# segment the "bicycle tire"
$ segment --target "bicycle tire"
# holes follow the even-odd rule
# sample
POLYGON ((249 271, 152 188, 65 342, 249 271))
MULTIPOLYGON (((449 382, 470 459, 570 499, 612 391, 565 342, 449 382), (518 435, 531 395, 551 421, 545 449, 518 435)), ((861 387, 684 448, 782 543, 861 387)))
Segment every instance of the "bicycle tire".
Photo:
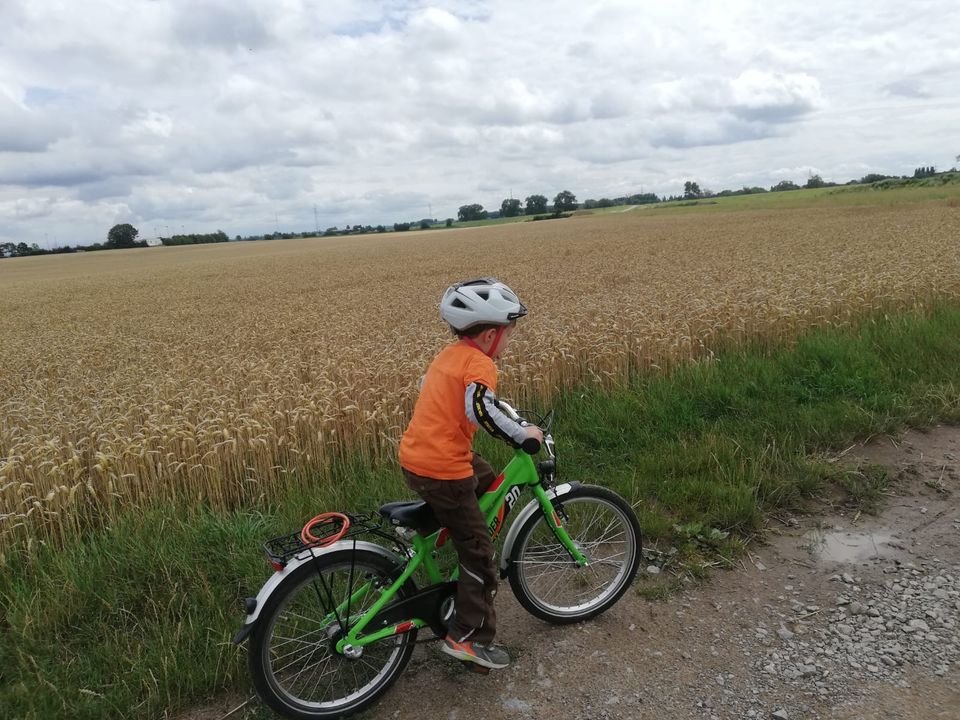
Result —
MULTIPOLYGON (((584 485, 554 500, 562 506, 571 520, 564 525, 571 537, 593 561, 588 567, 579 568, 551 530, 553 521, 545 518, 542 512, 534 513, 522 525, 514 542, 509 559, 508 576, 512 591, 524 609, 541 619, 554 624, 567 624, 582 621, 599 615, 617 602, 632 584, 641 560, 642 536, 639 522, 631 506, 613 491, 598 486, 584 485), (533 576, 533 569, 539 566, 551 566, 551 590, 568 582, 582 584, 599 572, 599 568, 613 564, 614 555, 599 556, 600 546, 616 536, 604 537, 611 523, 604 527, 598 540, 591 540, 589 536, 593 527, 589 519, 585 527, 581 511, 591 505, 610 511, 611 517, 621 525, 623 534, 622 547, 623 558, 610 582, 604 585, 595 597, 566 605, 545 599, 544 583, 533 576)), ((593 517, 601 516, 598 509, 593 517)))
MULTIPOLYGON (((274 711, 293 720, 344 718, 361 711, 373 704, 388 690, 404 670, 414 649, 417 631, 413 630, 364 647, 359 659, 350 659, 332 649, 340 633, 339 624, 334 621, 299 638, 276 634, 279 620, 288 619, 303 624, 320 624, 330 603, 323 598, 334 597, 334 603, 348 595, 338 592, 336 573, 345 574, 353 567, 352 574, 359 579, 375 577, 391 583, 397 567, 388 559, 371 551, 346 549, 325 555, 298 568, 268 598, 261 616, 250 637, 248 663, 254 686, 260 698, 274 711), (337 695, 336 674, 338 669, 349 670, 355 679, 357 668, 377 671, 371 681, 343 697, 333 697, 328 701, 299 697, 295 693, 300 675, 310 667, 316 667, 324 665, 313 687, 318 688, 329 672, 334 674, 329 684, 333 695, 337 695), (299 660, 305 664, 286 688, 278 675, 299 660), (312 588, 303 594, 304 613, 298 613, 290 605, 308 585, 312 588), (297 643, 291 651, 279 654, 274 638, 281 638, 281 644, 297 643), (324 573, 329 595, 318 579, 324 573), (321 608, 314 615, 308 611, 311 605, 321 608), (320 660, 314 661, 317 652, 322 653, 320 660), (298 655, 287 664, 290 654, 298 655), (316 636, 308 641, 303 637, 316 636), (274 667, 286 662, 284 667, 274 667)), ((397 593, 398 600, 406 597, 417 589, 408 581, 397 593)), ((363 610, 359 607, 356 614, 351 608, 351 618, 363 610)), ((370 595, 379 598, 379 591, 370 595)))

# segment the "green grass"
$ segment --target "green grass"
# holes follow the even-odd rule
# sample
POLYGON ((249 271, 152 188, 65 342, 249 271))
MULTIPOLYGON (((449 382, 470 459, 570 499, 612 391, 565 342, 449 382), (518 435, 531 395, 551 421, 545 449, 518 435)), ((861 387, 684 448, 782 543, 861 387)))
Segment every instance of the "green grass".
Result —
MULTIPOLYGON (((960 309, 943 307, 928 314, 870 318, 856 328, 817 330, 787 349, 744 348, 658 376, 640 376, 616 391, 584 387, 555 399, 560 477, 610 486, 637 503, 648 541, 677 542, 679 559, 699 574, 698 549, 715 542, 713 530, 729 532, 732 543, 761 527, 765 513, 803 503, 805 497, 836 486, 861 502, 872 503, 885 478, 868 468, 852 474, 822 460, 824 455, 872 434, 960 419, 960 309)), ((241 598, 254 593, 270 572, 257 547, 265 537, 293 530, 318 511, 337 508, 366 509, 384 500, 409 497, 394 465, 371 468, 360 460, 342 465, 273 506, 219 515, 202 507, 163 507, 131 512, 64 549, 42 548, 30 557, 14 555, 0 575, 0 706, 3 716, 17 719, 157 717, 225 689, 250 690, 242 652, 229 641, 242 619, 241 598)), ((485 439, 479 445, 488 457, 501 464, 510 453, 485 439)), ((716 549, 721 556, 734 546, 726 543, 716 549)))
POLYGON ((954 201, 960 199, 960 173, 945 173, 932 178, 900 180, 888 180, 866 185, 854 185, 723 197, 705 198, 692 205, 689 201, 661 203, 638 207, 633 212, 677 213, 791 209, 810 207, 834 207, 868 205, 891 206, 917 202, 954 201))

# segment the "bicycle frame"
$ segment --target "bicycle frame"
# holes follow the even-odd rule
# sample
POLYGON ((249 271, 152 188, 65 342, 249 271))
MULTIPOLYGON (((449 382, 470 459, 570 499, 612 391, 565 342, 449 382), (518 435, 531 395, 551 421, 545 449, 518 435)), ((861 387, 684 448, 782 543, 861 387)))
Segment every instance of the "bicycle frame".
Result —
MULTIPOLYGON (((422 567, 432 586, 457 579, 459 566, 444 578, 433 552, 444 545, 447 539, 447 530, 442 528, 427 536, 415 534, 410 538, 414 551, 403 571, 388 588, 384 589, 374 604, 351 625, 351 617, 345 617, 346 633, 336 644, 337 652, 347 654, 372 643, 428 625, 423 618, 410 618, 367 634, 362 633, 370 622, 396 595, 399 589, 422 567)), ((551 527, 559 541, 581 568, 587 566, 590 562, 570 538, 553 506, 551 497, 541 482, 537 468, 530 455, 518 449, 502 473, 479 499, 479 505, 494 540, 503 528, 505 519, 516 503, 526 486, 531 488, 544 516, 552 520, 551 527)), ((350 606, 357 602, 369 592, 374 583, 368 581, 326 616, 325 621, 339 620, 341 613, 348 614, 350 606)))

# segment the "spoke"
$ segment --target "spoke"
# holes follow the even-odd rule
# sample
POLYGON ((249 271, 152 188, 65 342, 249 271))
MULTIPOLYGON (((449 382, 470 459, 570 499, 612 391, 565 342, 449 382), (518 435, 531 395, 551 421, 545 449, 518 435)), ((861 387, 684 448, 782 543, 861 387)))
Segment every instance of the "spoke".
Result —
POLYGON ((297 679, 304 672, 308 669, 320 664, 325 661, 322 659, 311 664, 307 664, 296 673, 290 681, 289 685, 292 689, 295 685, 297 679))
POLYGON ((601 514, 605 508, 601 507, 597 507, 586 526, 577 534, 577 537, 585 537, 589 536, 590 532, 601 517, 601 514))
MULTIPOLYGON (((304 659, 311 659, 316 651, 316 647, 301 653, 297 658, 278 669, 274 671, 274 675, 278 675, 290 668, 296 665, 304 659)), ((284 658, 290 655, 298 651, 292 651, 294 652, 284 656, 284 658)), ((283 658, 278 658, 278 660, 282 660, 283 658)), ((328 653, 327 657, 329 657, 328 653)))
MULTIPOLYGON (((602 506, 598 505, 592 509, 593 511, 584 528, 578 531, 577 536, 580 537, 586 534, 586 533, 593 525, 603 508, 602 506)), ((570 525, 576 525, 576 521, 572 521, 570 525)))
POLYGON ((559 569, 554 569, 546 570, 537 574, 530 576, 533 582, 538 582, 543 580, 546 578, 559 574, 561 575, 565 573, 566 569, 564 567, 559 569))
POLYGON ((557 573, 558 576, 547 592, 544 594, 549 595, 554 590, 561 580, 565 577, 566 573, 562 572, 557 573))
POLYGON ((525 553, 524 562, 543 562, 547 563, 558 562, 563 562, 569 560, 569 555, 565 550, 563 553, 555 552, 525 553))
POLYGON ((292 661, 274 670, 274 674, 279 674, 296 664, 301 660, 310 656, 315 650, 314 646, 308 649, 300 648, 296 648, 289 652, 279 656, 271 656, 271 665, 275 667, 288 658, 295 655, 297 657, 292 661))
MULTIPOLYGON (((341 656, 336 656, 335 660, 339 661, 330 663, 329 669, 325 670, 317 680, 317 687, 323 679, 329 675, 331 676, 331 684, 335 682, 342 669, 343 663, 347 661, 341 656)), ((329 689, 330 685, 329 683, 327 687, 329 689)))
POLYGON ((351 671, 353 675, 354 681, 354 690, 358 690, 362 687, 367 683, 360 683, 357 677, 357 662, 350 662, 351 671))
POLYGON ((527 558, 516 561, 521 564, 530 565, 560 566, 576 565, 576 561, 570 558, 558 557, 554 556, 549 558, 527 558))
POLYGON ((326 687, 323 696, 326 697, 330 696, 330 690, 335 688, 335 684, 337 677, 336 667, 331 672, 332 676, 330 681, 326 687))
POLYGON ((311 690, 309 695, 305 699, 310 699, 316 697, 315 693, 319 686, 321 681, 326 675, 328 671, 324 670, 325 671, 320 672, 311 690))
MULTIPOLYGON (((317 642, 319 643, 305 643, 311 650, 306 651, 301 647, 295 648, 289 652, 277 656, 273 658, 273 662, 276 663, 298 653, 302 654, 305 652, 309 652, 321 646, 323 643, 317 642)), ((275 649, 270 649, 275 653, 275 649)))
POLYGON ((304 620, 305 621, 311 623, 319 624, 323 623, 323 620, 319 620, 315 617, 309 617, 293 611, 286 608, 280 616, 280 619, 284 619, 288 616, 304 620))
MULTIPOLYGON (((301 688, 305 689, 309 684, 310 679, 318 672, 322 675, 322 670, 321 666, 325 661, 321 659, 311 665, 309 665, 300 671, 290 684, 290 691, 293 695, 299 684, 298 680, 302 674, 303 675, 302 680, 303 684, 301 688), (309 673, 305 672, 309 669, 309 673)), ((298 697, 310 697, 308 696, 304 696, 299 693, 296 693, 298 697)))
POLYGON ((558 559, 556 560, 521 560, 520 563, 527 566, 535 567, 539 566, 545 568, 562 569, 576 564, 574 561, 565 559, 558 559))
MULTIPOLYGON (((615 531, 620 527, 619 518, 616 518, 610 522, 606 528, 601 533, 601 537, 595 540, 589 541, 598 544, 606 542, 613 542, 613 538, 609 537, 610 532, 615 531)), ((620 532, 612 537, 618 537, 626 534, 622 529, 620 532)))
POLYGON ((282 640, 283 642, 272 644, 272 649, 274 650, 291 642, 311 645, 316 644, 317 641, 308 641, 303 638, 305 638, 318 633, 322 634, 324 629, 318 629, 305 634, 297 638, 281 636, 274 634, 272 638, 282 640))

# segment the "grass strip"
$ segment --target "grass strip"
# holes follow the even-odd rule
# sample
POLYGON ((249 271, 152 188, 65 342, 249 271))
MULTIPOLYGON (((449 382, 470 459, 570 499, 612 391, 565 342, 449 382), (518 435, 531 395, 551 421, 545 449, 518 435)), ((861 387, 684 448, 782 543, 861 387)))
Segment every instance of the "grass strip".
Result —
MULTIPOLYGON (((669 538, 677 525, 743 534, 758 530, 766 512, 795 505, 832 482, 865 499, 876 490, 876 478, 850 478, 844 470, 817 458, 879 432, 960 420, 960 308, 942 307, 928 312, 868 318, 855 328, 818 330, 783 349, 743 348, 657 376, 636 377, 625 387, 609 390, 586 386, 554 400, 560 477, 606 485, 637 502, 647 539, 669 538)), ((3 717, 24 719, 160 717, 226 688, 249 688, 243 652, 229 643, 242 618, 241 598, 255 593, 270 571, 257 549, 265 538, 295 529, 320 509, 369 509, 386 500, 409 497, 395 466, 370 467, 359 459, 333 468, 329 476, 267 508, 222 514, 199 507, 160 507, 131 512, 64 549, 43 548, 4 567, 0 579, 0 706, 3 717)), ((510 458, 507 449, 480 438, 480 450, 498 464, 510 458)))

